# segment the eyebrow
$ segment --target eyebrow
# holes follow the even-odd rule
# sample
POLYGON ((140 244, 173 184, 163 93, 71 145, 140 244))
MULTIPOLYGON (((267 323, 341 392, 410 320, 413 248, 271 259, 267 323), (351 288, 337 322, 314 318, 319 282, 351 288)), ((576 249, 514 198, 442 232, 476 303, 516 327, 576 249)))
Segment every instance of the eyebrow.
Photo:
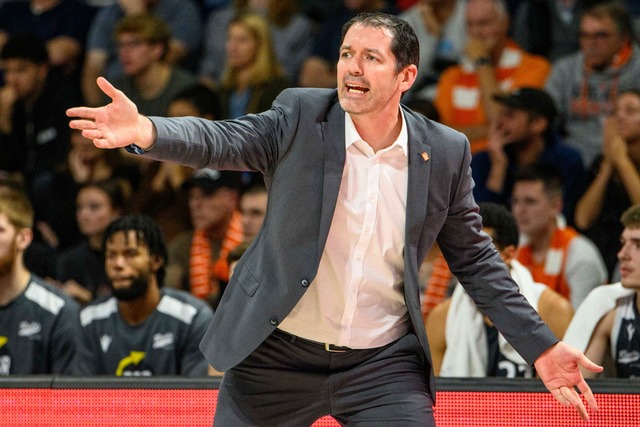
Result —
MULTIPOLYGON (((373 48, 365 48, 364 51, 368 53, 375 53, 379 55, 382 55, 382 52, 380 50, 373 48)), ((343 45, 340 49, 340 51, 347 50, 352 50, 354 49, 350 46, 352 45, 343 45)))

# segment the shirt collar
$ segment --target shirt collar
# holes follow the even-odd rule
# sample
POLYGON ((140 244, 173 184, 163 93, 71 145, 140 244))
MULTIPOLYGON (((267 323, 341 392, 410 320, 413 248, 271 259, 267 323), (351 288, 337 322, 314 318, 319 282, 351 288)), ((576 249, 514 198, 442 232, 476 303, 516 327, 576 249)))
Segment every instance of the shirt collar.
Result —
MULTIPOLYGON (((362 140, 349 113, 345 112, 345 148, 348 148, 357 141, 362 140)), ((402 124, 401 130, 397 138, 391 146, 385 150, 388 150, 395 146, 397 146, 401 148, 405 156, 408 156, 408 136, 404 111, 400 108, 402 124)))

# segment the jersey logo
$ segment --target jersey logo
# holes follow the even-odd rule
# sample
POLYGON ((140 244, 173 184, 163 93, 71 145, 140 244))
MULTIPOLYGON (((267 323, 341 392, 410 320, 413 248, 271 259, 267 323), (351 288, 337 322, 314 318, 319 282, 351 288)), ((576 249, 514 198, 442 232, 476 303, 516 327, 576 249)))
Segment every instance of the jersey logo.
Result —
POLYGON ((2 348, 8 341, 8 337, 4 336, 0 336, 0 348, 2 348))
POLYGON ((633 324, 629 323, 627 326, 628 341, 632 341, 635 331, 636 330, 633 324))
POLYGON ((100 339, 100 343, 103 353, 106 353, 112 341, 112 337, 108 335, 103 335, 100 339))
POLYGON ((18 336, 25 337, 33 337, 41 332, 41 324, 37 322, 23 321, 19 323, 19 327, 18 336))
POLYGON ((154 334, 153 339, 153 345, 152 345, 154 349, 166 348, 173 348, 174 340, 174 334, 170 332, 164 334, 160 333, 154 334))
POLYGON ((139 365, 143 360, 145 356, 145 352, 135 351, 131 351, 129 355, 121 360, 116 371, 116 376, 129 376, 135 373, 130 372, 125 373, 125 369, 133 365, 139 365))

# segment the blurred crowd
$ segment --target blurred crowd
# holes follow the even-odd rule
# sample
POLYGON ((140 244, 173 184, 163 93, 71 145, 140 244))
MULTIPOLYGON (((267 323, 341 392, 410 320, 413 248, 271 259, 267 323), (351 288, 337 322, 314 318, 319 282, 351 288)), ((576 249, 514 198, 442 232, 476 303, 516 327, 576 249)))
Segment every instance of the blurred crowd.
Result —
MULTIPOLYGON (((222 375, 209 367, 197 347, 225 290, 236 261, 259 234, 268 208, 268 187, 261 175, 250 171, 193 170, 184 166, 141 159, 124 151, 98 149, 79 132, 70 130, 65 110, 76 105, 99 106, 109 102, 95 82, 102 75, 134 101, 142 115, 231 119, 268 110, 279 93, 288 87, 335 87, 343 24, 359 12, 382 11, 403 17, 415 30, 421 46, 417 81, 403 97, 404 105, 465 134, 470 142, 475 195, 487 231, 522 291, 559 338, 564 338, 597 362, 608 364, 604 375, 640 379, 640 253, 640 158, 640 2, 631 0, 0 0, 0 374, 47 374, 143 376, 160 375, 222 375)), ((535 375, 467 297, 435 246, 422 266, 423 309, 436 375, 530 377, 535 375)))

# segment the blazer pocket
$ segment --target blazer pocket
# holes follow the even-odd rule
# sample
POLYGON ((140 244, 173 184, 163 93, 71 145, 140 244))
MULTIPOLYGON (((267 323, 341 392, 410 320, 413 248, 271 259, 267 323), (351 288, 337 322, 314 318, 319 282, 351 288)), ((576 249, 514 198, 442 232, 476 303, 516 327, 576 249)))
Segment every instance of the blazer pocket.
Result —
POLYGON ((233 281, 243 289, 249 296, 253 296, 256 292, 259 287, 260 287, 261 283, 253 274, 249 268, 246 263, 238 270, 236 265, 236 270, 233 275, 233 281))

